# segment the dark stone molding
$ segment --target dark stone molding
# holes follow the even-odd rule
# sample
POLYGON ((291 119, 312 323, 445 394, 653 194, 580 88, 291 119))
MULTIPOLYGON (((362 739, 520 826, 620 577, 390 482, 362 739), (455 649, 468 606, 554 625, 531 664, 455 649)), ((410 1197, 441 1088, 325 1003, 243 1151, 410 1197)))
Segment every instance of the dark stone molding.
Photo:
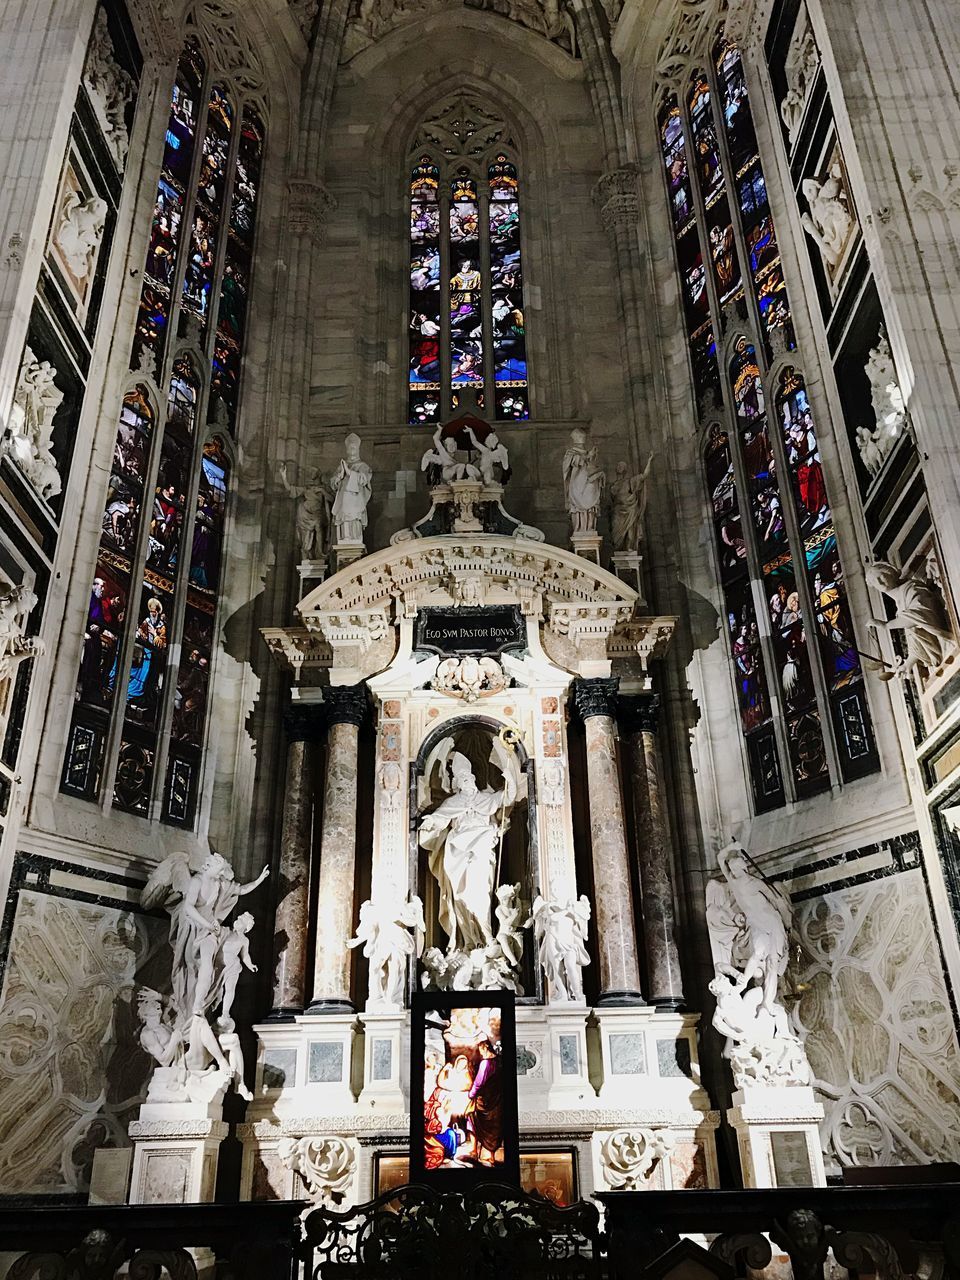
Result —
POLYGON ((288 743, 302 742, 315 743, 322 741, 326 734, 327 718, 324 706, 318 703, 298 703, 290 706, 283 712, 283 727, 288 743))
POLYGON ((616 715, 621 731, 627 734, 634 734, 642 732, 656 733, 659 725, 661 702, 659 695, 651 692, 632 695, 621 695, 617 701, 616 715))
POLYGON ((572 683, 573 704, 581 719, 585 721, 589 718, 599 716, 615 717, 619 684, 619 677, 578 678, 572 683))
POLYGON ((366 686, 362 684, 346 686, 331 686, 324 689, 324 705, 328 725, 351 724, 359 728, 367 718, 369 705, 366 686))

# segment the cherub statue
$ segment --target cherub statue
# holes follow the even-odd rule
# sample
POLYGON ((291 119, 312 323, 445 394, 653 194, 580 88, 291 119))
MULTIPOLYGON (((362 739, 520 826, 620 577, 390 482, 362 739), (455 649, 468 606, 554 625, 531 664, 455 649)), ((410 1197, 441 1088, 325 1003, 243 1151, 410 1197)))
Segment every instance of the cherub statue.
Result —
POLYGON ((478 439, 472 427, 468 423, 464 428, 474 449, 479 455, 479 469, 484 485, 494 485, 503 481, 509 471, 509 458, 507 450, 495 432, 491 429, 483 443, 478 439))
POLYGON ((287 493, 293 498, 301 499, 297 509, 296 527, 301 556, 306 560, 313 560, 322 557, 328 538, 330 523, 330 493, 324 484, 319 471, 315 471, 310 481, 302 486, 291 485, 288 478, 287 463, 282 463, 279 468, 280 479, 287 493))
POLYGON ((898 629, 904 631, 908 653, 893 669, 881 672, 881 679, 891 679, 895 676, 907 676, 920 665, 930 674, 942 666, 953 654, 956 648, 953 632, 943 599, 936 583, 928 577, 898 569, 888 561, 878 560, 866 566, 866 577, 873 586, 891 599, 897 607, 897 615, 891 620, 874 619, 871 630, 891 632, 898 629))
POLYGON ((522 930, 527 922, 522 922, 524 911, 520 896, 521 884, 500 884, 496 890, 497 905, 494 912, 498 922, 496 941, 510 965, 514 968, 519 966, 522 958, 523 944, 522 930))
POLYGON ((456 455, 455 440, 453 449, 443 440, 442 427, 438 426, 432 438, 434 447, 426 451, 421 458, 421 470, 428 473, 428 483, 432 486, 440 482, 448 484, 461 480, 479 481, 481 477, 479 469, 473 464, 460 461, 456 455))
POLYGON ((407 902, 394 907, 369 900, 361 904, 357 934, 346 944, 351 948, 363 945, 363 954, 369 961, 368 1010, 402 1010, 404 999, 404 976, 408 957, 422 955, 425 935, 422 900, 413 894, 407 902))
POLYGON ((591 962, 585 945, 591 911, 588 898, 582 894, 578 901, 548 902, 539 894, 534 901, 531 918, 539 948, 539 959, 549 983, 551 1003, 582 1001, 584 997, 581 969, 591 962))

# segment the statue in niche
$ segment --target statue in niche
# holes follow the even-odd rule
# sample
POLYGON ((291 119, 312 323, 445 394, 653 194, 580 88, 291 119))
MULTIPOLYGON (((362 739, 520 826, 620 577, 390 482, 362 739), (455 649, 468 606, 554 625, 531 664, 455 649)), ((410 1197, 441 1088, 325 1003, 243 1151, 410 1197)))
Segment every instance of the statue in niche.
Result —
POLYGON ((788 142, 793 143, 800 125, 808 97, 815 79, 820 60, 814 37, 804 12, 798 20, 798 30, 792 38, 785 63, 786 93, 780 108, 781 116, 788 131, 788 142))
POLYGON ((865 372, 869 380, 871 389, 871 400, 876 420, 878 435, 888 441, 888 451, 903 432, 907 419, 907 411, 904 397, 897 376, 887 334, 881 326, 877 342, 870 350, 865 366, 865 372))
POLYGON ((428 484, 432 487, 442 484, 451 484, 459 480, 481 481, 481 473, 477 466, 459 460, 456 455, 456 440, 449 443, 442 437, 442 427, 438 426, 432 438, 434 448, 426 450, 421 459, 421 470, 427 473, 428 484))
POLYGON ((280 479, 287 493, 294 499, 300 498, 296 518, 296 527, 298 542, 302 558, 307 561, 321 559, 328 539, 330 520, 330 494, 323 482, 319 471, 314 472, 312 479, 304 486, 290 485, 286 463, 281 463, 279 470, 280 479))
POLYGON ((584 995, 581 969, 591 963, 585 946, 591 910, 588 898, 583 894, 577 901, 551 902, 538 895, 533 904, 531 919, 538 945, 540 963, 548 980, 551 1002, 583 1002, 584 995))
POLYGON ((790 1030, 787 1014, 779 999, 780 982, 787 965, 792 909, 789 897, 760 874, 745 848, 734 840, 718 853, 718 865, 722 878, 711 880, 706 887, 707 920, 716 973, 709 987, 717 1002, 712 1026, 725 1037, 724 1055, 730 1061, 737 1089, 751 1084, 802 1085, 809 1083, 810 1072, 801 1041, 790 1030))
POLYGON ((241 1089, 243 1064, 238 1040, 231 1039, 235 1031, 231 1008, 241 967, 253 968, 246 938, 254 919, 245 912, 230 930, 225 923, 240 899, 260 885, 269 873, 268 866, 250 883, 237 884, 230 864, 217 852, 193 859, 185 852, 173 852, 157 866, 141 892, 141 904, 148 909, 164 906, 170 915, 170 944, 173 952, 171 997, 162 1001, 154 991, 141 993, 141 1043, 158 1063, 147 1095, 150 1100, 211 1102, 236 1078, 241 1089), (219 1037, 209 1021, 220 1008, 219 1037))
POLYGON ((428 760, 427 779, 439 763, 442 788, 448 795, 437 808, 421 818, 418 829, 419 844, 429 852, 429 869, 439 887, 439 924, 448 938, 447 955, 489 947, 495 941, 491 926, 492 903, 504 835, 509 824, 511 810, 521 792, 521 775, 514 751, 499 738, 493 739, 490 759, 503 776, 503 788, 479 790, 469 758, 454 749, 453 737, 444 739, 428 760))
POLYGON ((489 486, 502 483, 509 471, 509 457, 506 447, 499 439, 495 431, 491 430, 483 443, 478 438, 468 423, 464 429, 474 449, 479 455, 478 465, 481 478, 484 484, 489 486))
POLYGON ((570 435, 570 443, 564 455, 562 464, 565 498, 570 517, 572 534, 595 532, 605 485, 605 474, 597 462, 597 448, 588 446, 586 432, 581 428, 574 428, 570 435))
POLYGON ((362 545, 368 519, 367 508, 372 492, 372 468, 360 458, 361 439, 354 433, 350 433, 344 441, 346 457, 342 459, 330 482, 334 495, 331 511, 336 544, 362 545))
POLYGON ((410 956, 420 957, 423 953, 425 926, 421 899, 413 894, 408 902, 397 905, 379 904, 369 900, 360 905, 358 934, 347 942, 349 949, 363 945, 363 955, 369 960, 368 1010, 399 1010, 403 1008, 406 965, 410 956))
POLYGON ((831 271, 836 270, 849 239, 853 224, 839 160, 835 160, 823 180, 812 177, 805 178, 802 183, 802 190, 808 204, 809 212, 802 214, 801 225, 818 245, 825 263, 831 271))
POLYGON ((60 492, 61 482, 52 450, 53 425, 56 414, 64 398, 64 393, 55 384, 57 369, 47 360, 39 361, 28 345, 25 350, 6 433, 0 446, 3 452, 9 453, 43 498, 51 498, 60 492))
POLYGON ((126 111, 135 94, 135 82, 128 72, 117 63, 105 9, 99 7, 83 73, 83 81, 104 133, 106 142, 119 171, 123 171, 129 144, 129 137, 126 120, 126 111))
POLYGON ((617 464, 615 477, 610 486, 611 508, 611 539, 614 553, 638 554, 643 537, 643 525, 648 496, 647 489, 653 458, 652 453, 643 471, 631 477, 627 462, 622 461, 617 464))
POLYGON ((83 200, 79 191, 67 190, 61 207, 59 222, 52 238, 71 273, 79 283, 87 280, 104 230, 107 211, 107 202, 95 194, 83 200))
POLYGON ((38 602, 38 596, 25 583, 15 586, 8 586, 6 590, 0 589, 0 682, 13 676, 20 662, 43 655, 44 650, 43 642, 38 638, 25 636, 28 617, 38 602))
POLYGON ((899 629, 905 633, 907 656, 898 658, 894 667, 881 672, 880 679, 890 680, 896 676, 905 677, 921 667, 931 674, 953 658, 955 650, 953 631, 942 594, 936 582, 924 575, 898 569, 887 561, 879 560, 865 566, 868 582, 894 602, 898 614, 892 619, 874 620, 870 630, 892 632, 899 629))

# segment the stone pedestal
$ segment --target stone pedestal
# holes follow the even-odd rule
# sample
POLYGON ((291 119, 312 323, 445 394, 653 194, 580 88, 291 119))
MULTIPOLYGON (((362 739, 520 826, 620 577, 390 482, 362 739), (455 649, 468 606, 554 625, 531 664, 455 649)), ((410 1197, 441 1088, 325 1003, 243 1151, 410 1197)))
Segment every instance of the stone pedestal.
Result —
POLYGON ((208 1105, 201 1103, 145 1103, 141 1108, 138 1120, 131 1122, 128 1130, 134 1149, 129 1199, 132 1204, 147 1203, 186 1204, 214 1201, 219 1148, 230 1127, 222 1120, 222 1093, 208 1105))
POLYGON ((595 531, 571 533, 571 549, 577 554, 591 560, 599 565, 602 542, 602 536, 595 531))
POLYGON ((327 572, 327 558, 303 560, 297 566, 300 584, 300 594, 298 598, 302 599, 312 588, 325 579, 327 572))
POLYGON ((450 488, 454 505, 453 526, 453 534, 483 532, 483 523, 477 511, 483 490, 483 485, 480 481, 460 480, 451 482, 450 488))
POLYGON ((335 571, 338 572, 350 564, 361 558, 365 555, 365 549, 362 543, 344 543, 334 543, 331 549, 334 562, 335 571))
POLYGON ((824 1115, 823 1107, 816 1101, 812 1088, 805 1086, 782 1087, 757 1086, 740 1089, 732 1095, 733 1106, 727 1112, 727 1121, 736 1131, 744 1187, 763 1188, 827 1185, 818 1125, 824 1115))
POLYGON ((409 1105, 409 1077, 410 1023, 409 1016, 404 1010, 393 1013, 364 1013, 359 1016, 364 1029, 364 1060, 363 1087, 358 1101, 360 1107, 390 1112, 404 1112, 409 1105))
POLYGON ((652 1004, 668 1008, 680 1008, 683 1003, 683 991, 675 929, 675 903, 670 871, 672 859, 671 844, 663 807, 658 736, 659 699, 654 693, 619 698, 618 717, 628 748, 628 768, 633 798, 648 986, 648 998, 652 1004))
POLYGON ((605 1106, 635 1106, 640 1087, 647 1102, 652 1098, 669 1107, 709 1107, 709 1100, 701 1084, 696 1031, 698 1016, 647 1008, 596 1008, 594 1015, 599 1033, 602 1081, 598 1097, 605 1106))
POLYGON ((615 678, 578 679, 573 683, 574 704, 585 725, 588 791, 594 883, 595 931, 599 952, 601 989, 599 1005, 644 1005, 640 983, 628 853, 616 753, 614 714, 619 680, 615 678))
POLYGON ((346 945, 353 933, 353 909, 356 851, 357 782, 359 727, 366 713, 366 691, 361 685, 331 687, 325 691, 324 705, 328 721, 327 758, 318 890, 313 995, 307 1014, 353 1011, 350 993, 351 953, 346 945))
POLYGON ((614 573, 638 592, 640 598, 638 602, 640 607, 644 607, 646 603, 644 596, 641 573, 643 558, 639 553, 627 552, 614 552, 611 556, 611 567, 614 573))
POLYGON ((312 750, 323 731, 325 720, 322 706, 301 705, 288 710, 283 721, 288 740, 274 938, 274 982, 272 1018, 290 1017, 304 1010, 306 981, 309 879, 313 800, 312 783, 312 750))
POLYGON ((576 1110, 595 1101, 596 1092, 589 1080, 589 1070, 587 1040, 587 1006, 572 1004, 548 1005, 548 1021, 550 1064, 550 1081, 547 1099, 547 1108, 576 1110))

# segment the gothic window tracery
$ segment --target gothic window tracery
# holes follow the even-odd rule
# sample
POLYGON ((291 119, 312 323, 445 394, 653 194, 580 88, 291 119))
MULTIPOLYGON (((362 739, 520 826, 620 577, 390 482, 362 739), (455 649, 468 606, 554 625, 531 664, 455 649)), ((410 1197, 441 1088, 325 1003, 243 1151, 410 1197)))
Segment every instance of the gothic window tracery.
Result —
POLYGON ((519 171, 506 124, 481 104, 461 94, 422 125, 412 159, 409 192, 410 226, 409 422, 439 422, 455 408, 472 404, 497 420, 526 420, 530 415, 521 252, 519 171))
POLYGON ((194 822, 206 729, 226 515, 264 137, 262 108, 246 96, 244 76, 225 77, 196 34, 187 36, 175 75, 130 367, 138 370, 122 402, 101 529, 101 541, 89 602, 62 783, 63 791, 138 815, 189 827, 194 822))
POLYGON ((657 118, 695 388, 703 412, 712 416, 724 401, 729 416, 710 423, 705 430, 704 464, 730 656, 755 808, 760 813, 876 770, 878 761, 813 415, 801 369, 786 358, 797 347, 739 49, 720 32, 708 64, 693 67, 681 94, 671 88, 661 99, 657 118), (714 339, 725 332, 725 377, 721 379, 714 339))

